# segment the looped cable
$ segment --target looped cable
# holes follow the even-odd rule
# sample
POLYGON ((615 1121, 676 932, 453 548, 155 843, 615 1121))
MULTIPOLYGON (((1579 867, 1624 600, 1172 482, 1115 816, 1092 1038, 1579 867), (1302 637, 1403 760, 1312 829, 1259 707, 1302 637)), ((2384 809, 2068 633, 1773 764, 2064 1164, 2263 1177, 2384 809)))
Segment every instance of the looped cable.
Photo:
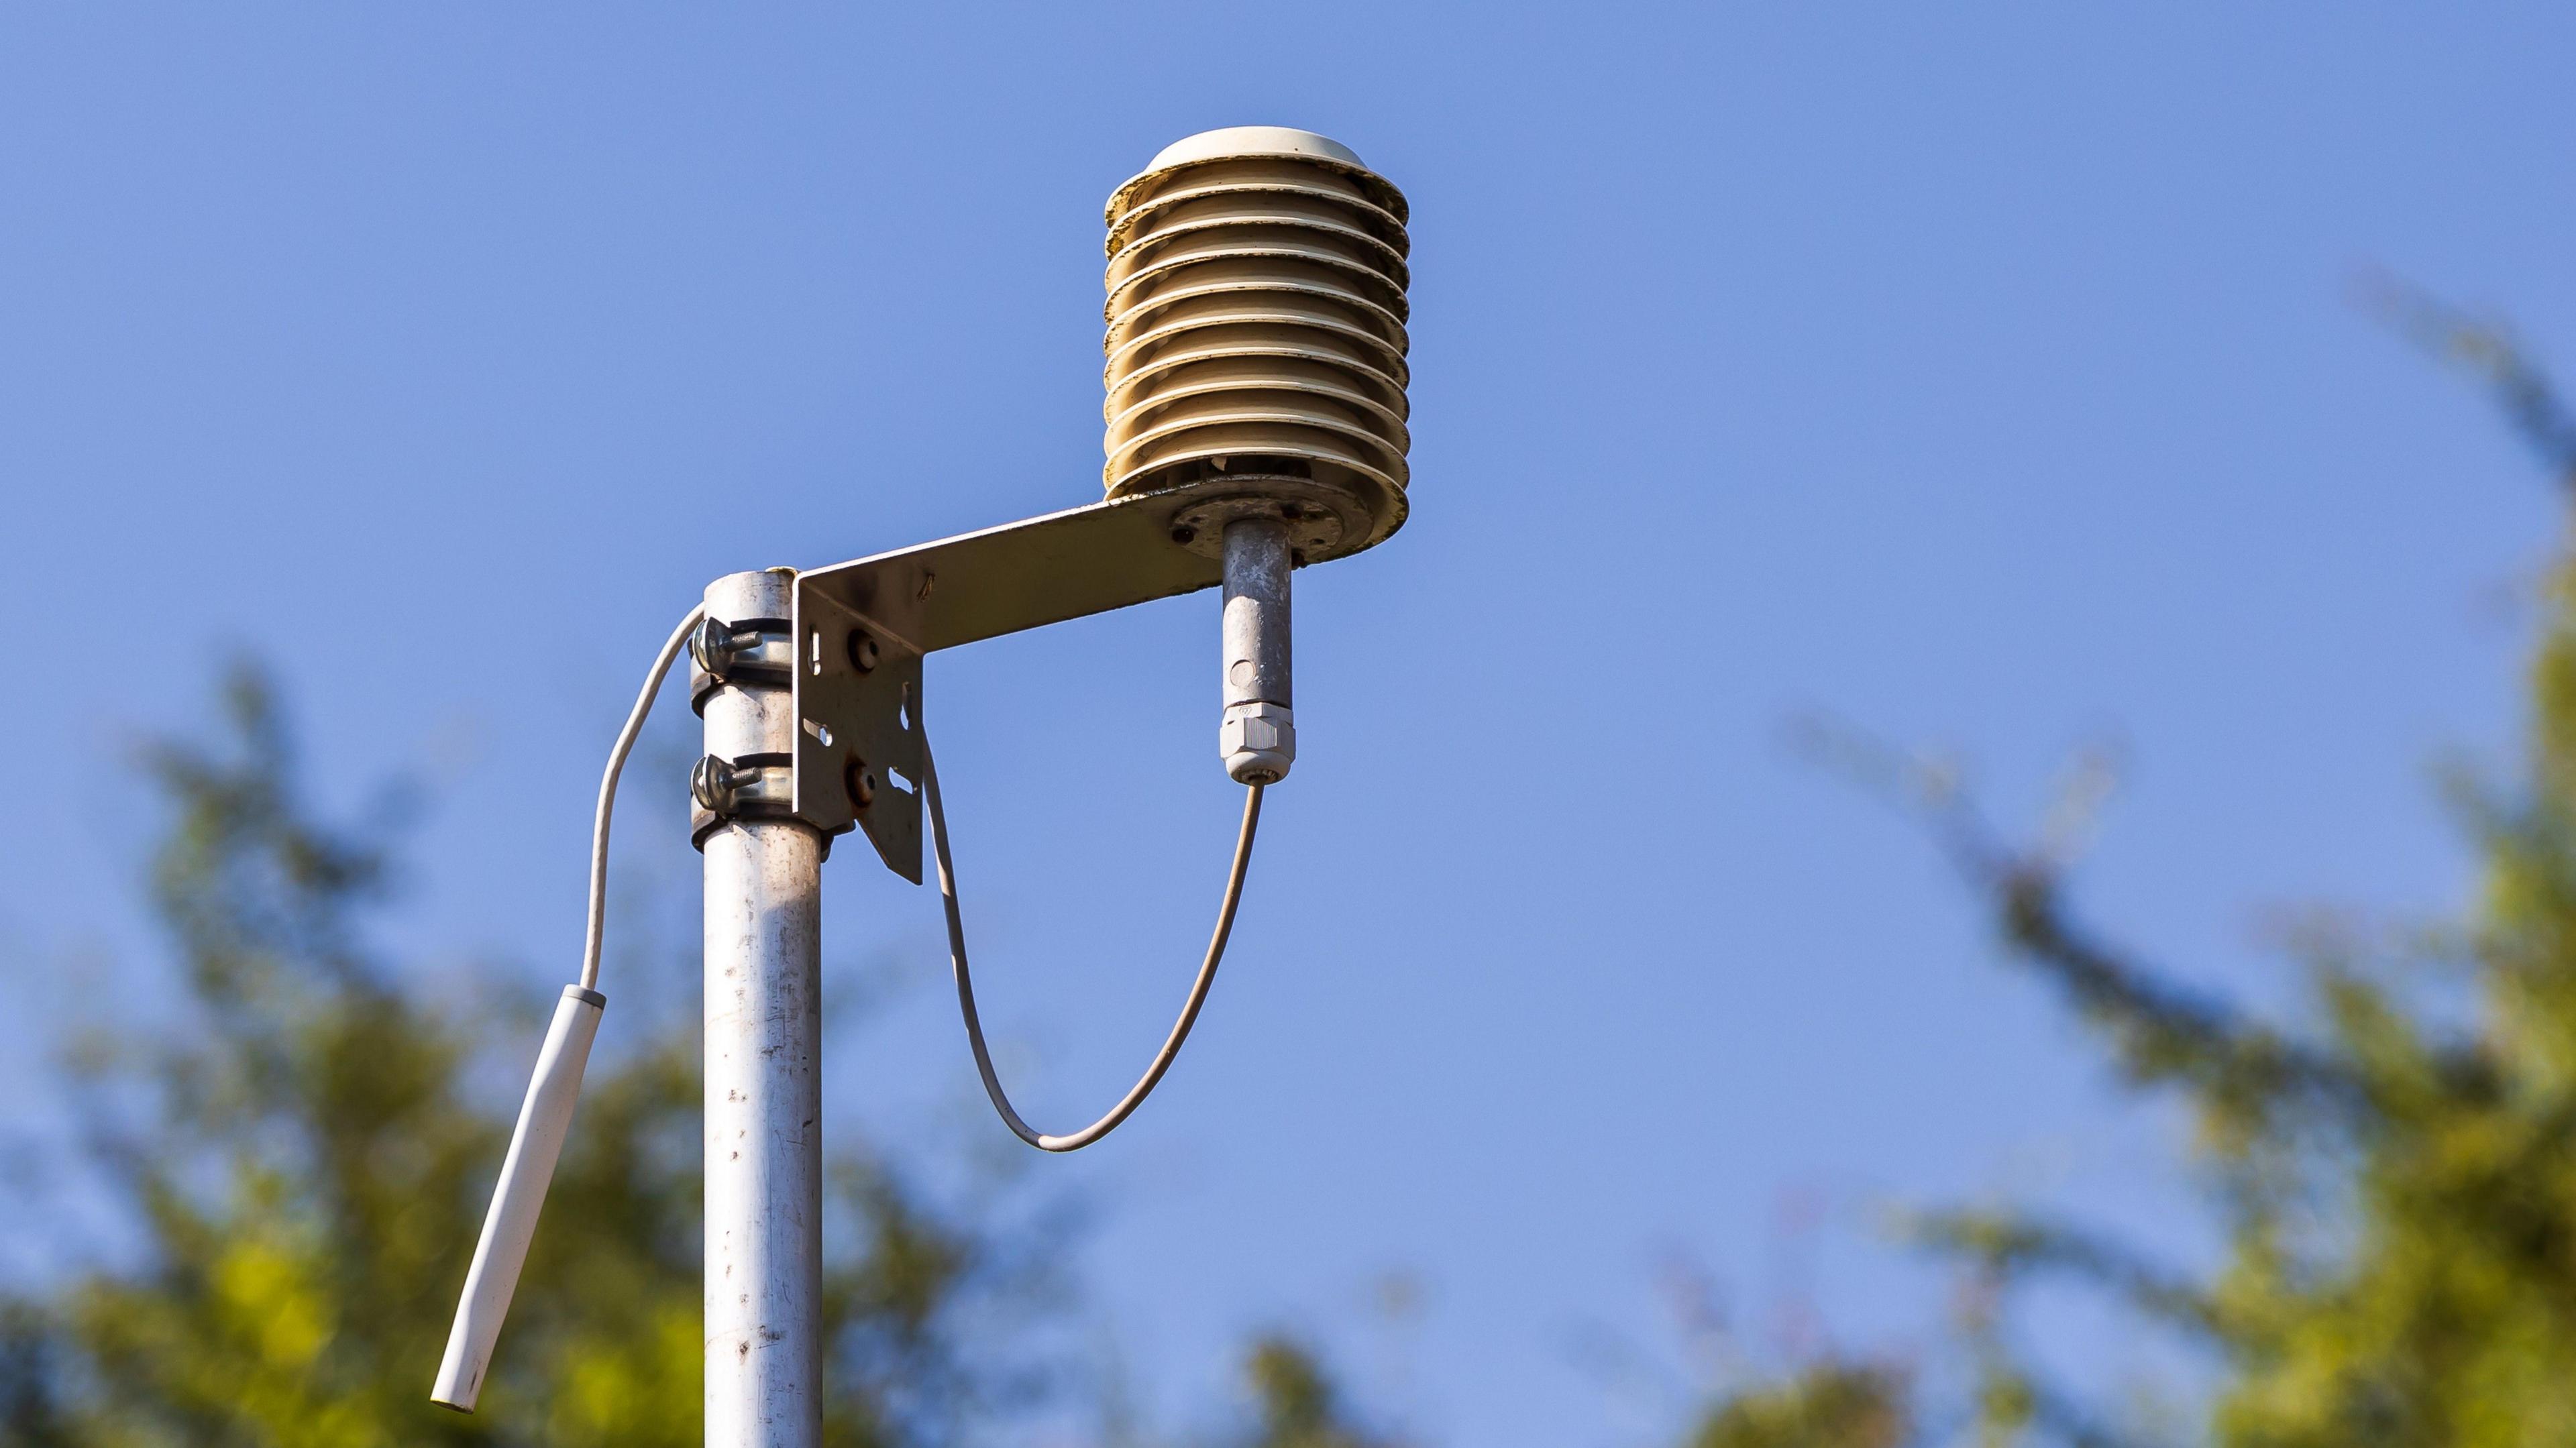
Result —
POLYGON ((1209 946, 1177 1020, 1141 1078, 1105 1115, 1074 1133, 1055 1135, 1037 1132, 1014 1109, 992 1063, 976 1006, 937 775, 917 696, 908 700, 923 750, 923 787, 961 1011, 975 1061, 990 1100, 1011 1131, 1028 1145, 1051 1152, 1071 1152, 1100 1140, 1127 1119, 1152 1092, 1176 1058, 1200 1012, 1224 954, 1239 905, 1260 814, 1264 785, 1250 784, 1225 891, 1209 946))

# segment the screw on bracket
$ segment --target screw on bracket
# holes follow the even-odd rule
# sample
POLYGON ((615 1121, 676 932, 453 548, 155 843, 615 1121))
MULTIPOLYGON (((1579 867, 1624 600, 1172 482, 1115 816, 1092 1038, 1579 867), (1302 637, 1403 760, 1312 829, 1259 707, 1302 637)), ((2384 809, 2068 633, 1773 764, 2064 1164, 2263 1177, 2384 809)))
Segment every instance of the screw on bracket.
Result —
POLYGON ((712 818, 784 816, 792 812, 792 767, 785 756, 754 755, 732 762, 710 754, 700 759, 690 772, 691 797, 699 809, 712 818))
POLYGON ((708 755, 699 760, 692 770, 690 782, 692 797, 701 808, 718 815, 730 814, 734 809, 737 791, 750 771, 738 771, 728 762, 716 756, 708 755))
POLYGON ((689 639, 689 653, 700 671, 712 679, 730 681, 743 677, 760 678, 784 682, 792 672, 794 640, 781 622, 761 620, 737 624, 710 618, 703 621, 689 639))

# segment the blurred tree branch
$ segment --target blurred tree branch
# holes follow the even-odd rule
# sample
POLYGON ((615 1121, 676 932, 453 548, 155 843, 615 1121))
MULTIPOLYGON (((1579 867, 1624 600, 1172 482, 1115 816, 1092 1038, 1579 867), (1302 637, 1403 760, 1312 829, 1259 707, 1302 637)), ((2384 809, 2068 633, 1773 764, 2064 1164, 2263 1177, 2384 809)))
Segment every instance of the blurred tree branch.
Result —
MULTIPOLYGON (((1987 909, 2008 955, 2033 969, 2095 1034, 2130 1086, 2177 1092, 2202 1123, 2199 1189, 2227 1232, 2224 1260, 2207 1274, 2162 1269, 2119 1241, 2022 1210, 1928 1212, 1912 1218, 1912 1237, 1960 1263, 1969 1281, 1960 1333, 1973 1367, 1966 1430, 1990 1448, 2036 1440, 2088 1446, 2120 1441, 2108 1418, 2049 1388, 2005 1340, 2003 1299, 2017 1283, 2054 1276, 2103 1294, 2216 1355, 2222 1376, 2205 1421, 2208 1440, 2234 1448, 2512 1448, 2576 1441, 2576 1168, 2576 539, 2561 543, 2532 674, 2527 769, 2511 786, 2460 792, 2469 837, 2485 868, 2470 927, 2442 945, 2467 967, 2447 978, 2469 1001, 2423 999, 2367 947, 2322 935, 2300 943, 2312 1007, 2294 1028, 2251 1017, 2082 924, 2066 881, 2117 782, 2116 760, 2103 750, 2082 754, 2034 837, 2019 843, 1989 825, 1951 762, 1903 750, 1832 719, 1806 719, 1795 732, 1800 751, 1919 821, 1987 909)), ((2383 275, 2362 282, 2362 302, 2408 339, 2472 371, 2493 394, 2517 434, 2576 505, 2576 415, 2512 331, 2383 275)), ((1915 1441, 1932 1442, 1934 1413, 1916 1414, 1915 1441)))
POLYGON ((2549 374, 2534 361, 2505 321, 2474 315, 2387 271, 2371 270, 2358 277, 2353 290, 2359 303, 2398 333, 2435 356, 2473 372, 2489 387, 2516 433, 2531 447, 2542 466, 2563 486, 2576 492, 2576 414, 2569 411, 2549 374))

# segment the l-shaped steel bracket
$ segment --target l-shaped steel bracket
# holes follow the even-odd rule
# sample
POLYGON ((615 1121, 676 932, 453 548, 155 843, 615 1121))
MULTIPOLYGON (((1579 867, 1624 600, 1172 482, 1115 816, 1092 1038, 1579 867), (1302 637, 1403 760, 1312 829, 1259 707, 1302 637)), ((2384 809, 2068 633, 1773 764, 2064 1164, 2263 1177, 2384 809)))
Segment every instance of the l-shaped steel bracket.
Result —
POLYGON ((918 884, 922 878, 921 744, 916 709, 922 685, 922 658, 929 652, 1214 586, 1221 566, 1175 538, 1178 515, 1196 501, 1201 490, 1182 490, 1081 507, 798 574, 794 589, 796 743, 793 788, 795 816, 830 835, 861 828, 889 868, 918 884))
POLYGON ((1381 535, 1354 495, 1301 477, 1217 476, 799 573, 793 591, 794 816, 829 835, 862 829, 889 868, 916 884, 922 881, 921 745, 918 721, 923 656, 934 651, 1212 587, 1223 578, 1218 539, 1226 520, 1254 507, 1288 521, 1297 562, 1318 562, 1357 550, 1381 535))

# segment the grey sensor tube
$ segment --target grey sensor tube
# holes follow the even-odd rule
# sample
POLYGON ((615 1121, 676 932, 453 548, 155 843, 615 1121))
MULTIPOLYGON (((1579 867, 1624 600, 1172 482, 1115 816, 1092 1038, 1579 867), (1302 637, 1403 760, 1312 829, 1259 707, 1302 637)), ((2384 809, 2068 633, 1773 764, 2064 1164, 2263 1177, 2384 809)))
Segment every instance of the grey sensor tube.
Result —
POLYGON ((1223 581, 1222 632, 1224 663, 1220 752, 1230 777, 1249 786, 1275 783, 1289 772, 1295 756, 1291 670, 1291 555, 1287 524, 1279 517, 1245 517, 1228 523, 1222 535, 1223 581))

